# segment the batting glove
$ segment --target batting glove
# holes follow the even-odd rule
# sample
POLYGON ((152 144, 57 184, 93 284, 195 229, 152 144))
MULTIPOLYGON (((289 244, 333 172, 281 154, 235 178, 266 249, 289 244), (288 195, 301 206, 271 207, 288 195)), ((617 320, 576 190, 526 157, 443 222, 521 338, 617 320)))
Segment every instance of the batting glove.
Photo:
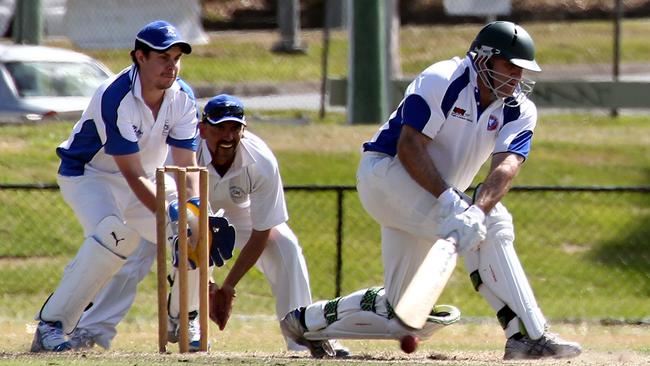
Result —
POLYGON ((453 216, 462 212, 466 210, 469 206, 465 198, 466 196, 455 188, 451 187, 441 193, 437 199, 440 206, 439 213, 439 220, 441 221, 445 219, 450 216, 453 216))
POLYGON ((451 215, 442 221, 438 229, 438 235, 443 238, 447 238, 452 237, 456 239, 456 244, 458 252, 462 255, 466 254, 469 250, 477 250, 479 245, 486 238, 485 214, 478 206, 472 205, 466 210, 459 214, 451 215))

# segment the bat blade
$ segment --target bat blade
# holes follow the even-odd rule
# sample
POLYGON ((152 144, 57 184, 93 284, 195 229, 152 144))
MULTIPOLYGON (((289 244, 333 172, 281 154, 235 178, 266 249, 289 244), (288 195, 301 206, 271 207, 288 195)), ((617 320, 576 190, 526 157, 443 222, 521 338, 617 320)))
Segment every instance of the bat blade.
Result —
POLYGON ((437 240, 432 246, 421 265, 416 272, 394 309, 397 316, 403 323, 410 327, 417 329, 422 329, 426 322, 428 316, 442 292, 455 268, 457 260, 457 254, 455 246, 455 240, 452 238, 437 240))

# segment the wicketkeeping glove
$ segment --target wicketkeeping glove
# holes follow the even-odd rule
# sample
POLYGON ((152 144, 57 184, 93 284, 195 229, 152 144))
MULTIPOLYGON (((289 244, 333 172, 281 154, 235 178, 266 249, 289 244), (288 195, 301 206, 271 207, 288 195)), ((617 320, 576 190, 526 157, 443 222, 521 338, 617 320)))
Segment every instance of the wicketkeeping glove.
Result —
POLYGON ((225 260, 232 258, 235 242, 235 228, 231 225, 227 219, 219 214, 208 216, 208 224, 211 238, 210 247, 210 265, 223 266, 225 260))

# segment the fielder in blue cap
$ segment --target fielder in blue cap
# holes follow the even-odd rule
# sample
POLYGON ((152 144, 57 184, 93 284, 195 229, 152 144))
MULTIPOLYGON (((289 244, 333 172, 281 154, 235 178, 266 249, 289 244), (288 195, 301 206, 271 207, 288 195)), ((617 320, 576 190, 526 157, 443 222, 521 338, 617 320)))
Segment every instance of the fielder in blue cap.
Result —
MULTIPOLYGON (((38 323, 31 348, 31 352, 58 352, 91 347, 96 344, 108 350, 117 332, 117 326, 135 299, 138 284, 149 271, 155 257, 156 168, 164 165, 168 154, 172 157, 170 163, 181 167, 196 166, 196 150, 198 146, 198 115, 193 91, 179 76, 182 56, 191 52, 191 47, 174 26, 162 19, 145 25, 137 34, 131 55, 133 63, 100 86, 69 136, 56 150, 61 162, 57 177, 62 196, 76 215, 84 231, 84 237, 76 257, 72 260, 54 293, 47 299, 37 315, 38 323)), ((187 196, 193 201, 199 193, 197 176, 188 175, 187 196)), ((199 348, 200 330, 192 318, 192 329, 197 329, 188 341, 190 350, 199 348)), ((168 331, 174 336, 177 332, 171 320, 168 331)), ((169 179, 167 193, 173 192, 173 182, 169 179)), ((169 314, 170 318, 178 319, 178 312, 169 314)), ((167 203, 176 199, 169 194, 167 203)))
POLYGON ((138 42, 142 43, 154 50, 159 51, 165 51, 175 45, 178 45, 183 53, 190 54, 192 50, 191 45, 186 41, 183 38, 177 29, 171 24, 163 20, 157 20, 145 25, 138 33, 136 37, 136 44, 135 49, 139 48, 138 42))

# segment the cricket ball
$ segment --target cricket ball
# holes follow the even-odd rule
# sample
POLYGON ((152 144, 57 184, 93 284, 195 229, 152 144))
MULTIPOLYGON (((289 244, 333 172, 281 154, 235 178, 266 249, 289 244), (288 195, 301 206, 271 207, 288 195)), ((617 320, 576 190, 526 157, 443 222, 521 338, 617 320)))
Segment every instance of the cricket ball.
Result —
POLYGON ((419 338, 415 336, 411 335, 407 335, 403 337, 402 337, 400 341, 400 346, 403 352, 409 354, 415 351, 416 350, 419 343, 419 338))

